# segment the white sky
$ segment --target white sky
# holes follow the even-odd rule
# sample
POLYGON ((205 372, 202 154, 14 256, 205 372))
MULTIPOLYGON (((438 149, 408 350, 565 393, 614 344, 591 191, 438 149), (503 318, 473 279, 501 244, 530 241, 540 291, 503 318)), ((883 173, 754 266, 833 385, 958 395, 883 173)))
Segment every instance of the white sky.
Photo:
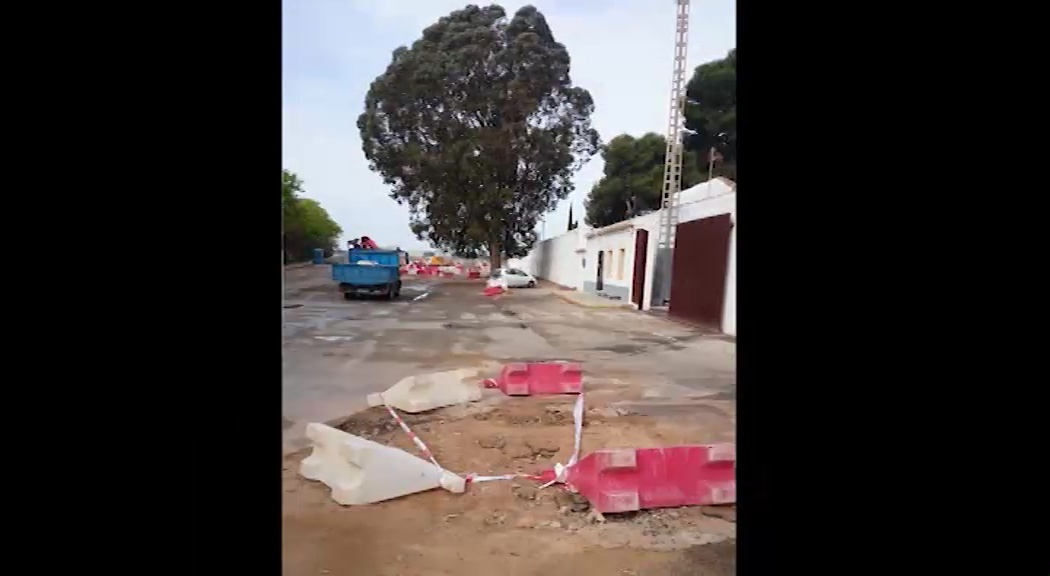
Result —
MULTIPOLYGON (((468 3, 448 0, 283 0, 282 63, 283 167, 297 173, 304 180, 306 197, 316 198, 345 232, 341 241, 366 234, 381 244, 413 249, 426 248, 409 230, 408 208, 396 205, 379 175, 368 170, 356 125, 370 82, 384 71, 395 48, 413 43, 427 25, 468 3)), ((590 90, 596 105, 593 121, 604 142, 624 132, 638 137, 649 130, 663 134, 666 130, 674 42, 675 6, 674 0, 538 0, 532 3, 544 14, 557 40, 567 46, 572 61, 571 76, 574 84, 590 90)), ((690 19, 688 69, 723 56, 735 45, 736 13, 734 0, 693 0, 690 19)), ((576 191, 546 218, 545 237, 555 236, 566 229, 570 201, 574 216, 582 219, 584 197, 602 173, 602 160, 598 155, 575 176, 576 191)), ((502 3, 509 16, 526 3, 502 3)))

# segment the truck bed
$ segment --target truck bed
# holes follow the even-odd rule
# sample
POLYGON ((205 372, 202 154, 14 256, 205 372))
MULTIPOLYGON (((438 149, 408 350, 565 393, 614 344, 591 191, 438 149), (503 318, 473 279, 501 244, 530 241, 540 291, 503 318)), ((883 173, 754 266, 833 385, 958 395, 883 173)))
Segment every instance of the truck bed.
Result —
POLYGON ((399 275, 398 266, 350 264, 332 264, 332 279, 338 283, 356 286, 367 286, 384 285, 397 282, 399 275))
POLYGON ((352 264, 361 261, 369 261, 379 265, 398 266, 401 264, 400 252, 395 250, 373 250, 356 248, 352 249, 348 252, 348 263, 352 264))
POLYGON ((346 299, 350 299, 357 295, 383 295, 392 298, 399 296, 401 287, 400 276, 400 268, 401 252, 394 250, 379 250, 353 249, 348 252, 348 264, 334 263, 332 267, 332 279, 337 282, 346 299))

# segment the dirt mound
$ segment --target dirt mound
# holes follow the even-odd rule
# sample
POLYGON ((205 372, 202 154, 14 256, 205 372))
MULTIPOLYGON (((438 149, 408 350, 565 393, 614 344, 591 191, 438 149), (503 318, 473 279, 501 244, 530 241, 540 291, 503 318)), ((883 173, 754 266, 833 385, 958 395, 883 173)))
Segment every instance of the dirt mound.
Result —
MULTIPOLYGON (((529 479, 471 484, 463 495, 437 490, 367 506, 342 507, 329 500, 327 487, 298 477, 298 462, 309 453, 304 450, 284 460, 283 535, 284 575, 492 573, 492 565, 509 574, 571 574, 575 576, 655 573, 672 574, 726 575, 735 573, 735 509, 690 507, 601 516, 591 511, 587 500, 557 485, 542 489, 529 479)), ((425 442, 443 467, 460 474, 533 473, 569 459, 573 446, 571 415, 574 396, 510 398, 488 394, 483 401, 419 414, 401 414, 405 421, 425 442)), ((619 398, 611 394, 588 395, 582 454, 603 448, 655 446, 730 440, 732 431, 724 429, 726 420, 711 418, 701 411, 689 417, 656 419, 609 405, 619 398)), ((356 435, 416 453, 413 443, 383 408, 371 408, 347 419, 337 427, 356 435)))

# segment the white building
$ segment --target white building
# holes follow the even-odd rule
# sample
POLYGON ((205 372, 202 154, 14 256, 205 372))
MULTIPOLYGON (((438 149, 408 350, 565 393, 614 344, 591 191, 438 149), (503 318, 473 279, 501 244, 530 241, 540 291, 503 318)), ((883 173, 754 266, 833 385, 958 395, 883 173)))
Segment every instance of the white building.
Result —
MULTIPOLYGON (((717 326, 723 333, 735 335, 735 246, 736 184, 724 178, 716 178, 681 191, 669 314, 684 319, 717 326)), ((591 229, 582 224, 576 229, 538 243, 526 258, 508 263, 534 275, 569 288, 634 303, 641 310, 651 309, 651 294, 659 224, 659 212, 654 212, 598 229, 591 229)))

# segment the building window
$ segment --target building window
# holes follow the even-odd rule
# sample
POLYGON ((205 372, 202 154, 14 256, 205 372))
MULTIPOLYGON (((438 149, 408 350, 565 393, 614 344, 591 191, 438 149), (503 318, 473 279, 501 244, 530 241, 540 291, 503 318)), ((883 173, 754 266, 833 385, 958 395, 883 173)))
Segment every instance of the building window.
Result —
POLYGON ((625 258, 626 250, 622 248, 618 250, 617 271, 617 280, 623 280, 624 276, 624 272, 625 258))

